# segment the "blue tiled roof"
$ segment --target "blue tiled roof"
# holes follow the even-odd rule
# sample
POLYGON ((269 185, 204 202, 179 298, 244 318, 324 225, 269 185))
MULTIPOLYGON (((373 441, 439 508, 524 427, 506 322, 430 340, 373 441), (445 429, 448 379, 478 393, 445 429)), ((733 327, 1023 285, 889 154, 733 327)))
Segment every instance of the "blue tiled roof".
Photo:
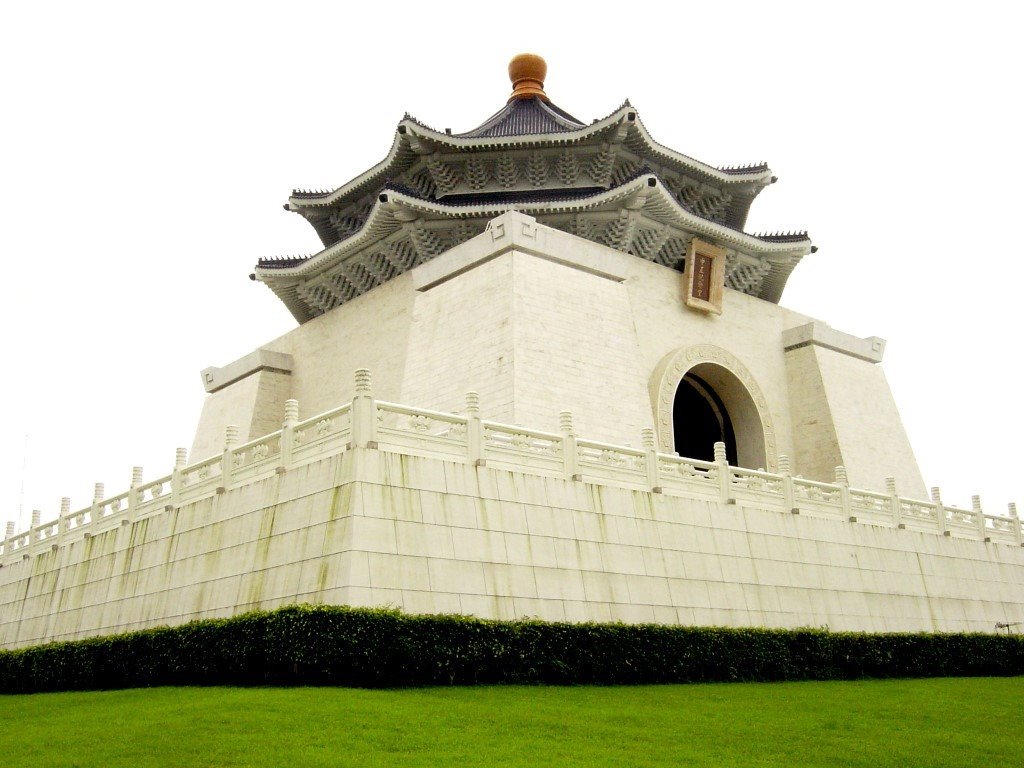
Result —
POLYGON ((466 133, 458 134, 461 138, 486 138, 543 134, 569 132, 582 129, 585 125, 562 109, 537 97, 522 99, 515 99, 506 104, 502 109, 478 127, 466 133))

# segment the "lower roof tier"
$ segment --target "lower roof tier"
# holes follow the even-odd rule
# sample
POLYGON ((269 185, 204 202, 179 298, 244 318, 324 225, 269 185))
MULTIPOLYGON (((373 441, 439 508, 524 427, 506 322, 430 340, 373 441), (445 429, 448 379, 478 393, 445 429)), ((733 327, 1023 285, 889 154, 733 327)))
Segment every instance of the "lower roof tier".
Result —
POLYGON ((583 190, 571 196, 516 195, 506 199, 439 201, 424 199, 412 190, 391 185, 381 190, 365 222, 356 233, 310 257, 260 260, 252 277, 268 285, 301 323, 333 309, 484 231, 489 220, 511 209, 535 217, 540 223, 626 253, 682 271, 689 241, 696 236, 726 250, 726 287, 777 303, 793 268, 813 248, 806 233, 776 236, 753 236, 704 219, 683 207, 653 173, 644 173, 609 190, 583 190))

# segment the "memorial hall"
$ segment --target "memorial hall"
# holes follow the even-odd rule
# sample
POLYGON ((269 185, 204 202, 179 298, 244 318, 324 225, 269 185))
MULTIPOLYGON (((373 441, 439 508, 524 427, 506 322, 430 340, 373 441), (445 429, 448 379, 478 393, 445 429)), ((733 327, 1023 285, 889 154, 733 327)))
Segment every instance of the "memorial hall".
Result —
MULTIPOLYGON (((925 485, 883 370, 884 339, 858 337, 785 307, 786 281, 803 260, 818 258, 808 232, 752 233, 746 227, 750 207, 778 181, 767 164, 714 167, 657 142, 629 100, 595 120, 574 117, 569 98, 548 89, 544 59, 523 53, 509 63, 511 91, 478 99, 497 111, 469 131, 438 130, 407 114, 398 122, 384 159, 334 190, 294 190, 283 208, 310 223, 323 247, 306 257, 258 258, 250 278, 295 318, 291 331, 201 371, 206 399, 190 450, 180 449, 172 472, 149 480, 137 469, 130 487, 110 496, 98 485, 93 503, 17 532, 9 524, 0 546, 0 648, 92 636, 300 603, 393 606, 412 613, 457 613, 483 617, 882 631, 986 631, 1024 620, 1024 552, 1017 510, 958 509, 925 485)), ((672 125, 651 128, 671 137, 672 125)))

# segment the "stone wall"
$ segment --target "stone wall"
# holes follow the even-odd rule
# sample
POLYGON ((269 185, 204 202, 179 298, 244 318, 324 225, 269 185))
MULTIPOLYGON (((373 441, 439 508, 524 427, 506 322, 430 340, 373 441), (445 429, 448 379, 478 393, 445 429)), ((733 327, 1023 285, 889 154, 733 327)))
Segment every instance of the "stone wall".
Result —
POLYGON ((229 443, 223 454, 130 489, 0 542, 0 648, 85 637, 303 602, 400 607, 411 612, 452 612, 488 617, 790 627, 828 625, 831 629, 981 631, 1024 620, 1024 556, 1019 519, 849 488, 841 471, 838 484, 815 483, 790 476, 785 456, 778 475, 656 453, 649 429, 639 450, 577 438, 568 413, 558 434, 479 420, 477 397, 468 398, 463 416, 373 401, 367 376, 361 373, 353 403, 300 422, 290 402, 283 430, 246 444, 229 443))

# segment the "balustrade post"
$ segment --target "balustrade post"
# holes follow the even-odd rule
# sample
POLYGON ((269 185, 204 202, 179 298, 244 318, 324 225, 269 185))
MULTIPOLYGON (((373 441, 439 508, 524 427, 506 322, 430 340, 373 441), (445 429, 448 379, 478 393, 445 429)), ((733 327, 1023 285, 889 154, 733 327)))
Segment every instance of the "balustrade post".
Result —
POLYGON ((480 415, 480 401, 479 394, 475 391, 468 391, 465 396, 467 420, 467 453, 469 461, 475 466, 485 466, 486 462, 484 456, 484 439, 482 421, 480 415))
POLYGON ((719 485, 719 495, 722 503, 729 504, 734 504, 736 499, 732 496, 731 479, 731 469, 728 463, 725 442, 714 442, 714 460, 717 466, 717 473, 719 485))
POLYGON ((662 488, 660 482, 660 474, 659 459, 655 441, 655 433, 653 428, 643 428, 641 432, 641 441, 645 451, 645 460, 648 486, 653 493, 662 493, 662 488))
POLYGON ((370 370, 363 368, 355 370, 355 393, 352 403, 351 411, 352 417, 352 447, 377 449, 377 410, 376 403, 372 395, 372 384, 370 370))
POLYGON ((890 476, 885 478, 886 486, 886 490, 889 496, 890 508, 893 520, 894 526, 899 529, 905 529, 905 525, 902 521, 902 506, 898 495, 895 477, 890 476))
POLYGON ((90 511, 90 524, 95 525, 102 517, 102 508, 99 502, 103 500, 105 495, 104 483, 96 483, 94 486, 94 494, 90 511))
POLYGON ((573 480, 581 480, 582 478, 578 471, 578 455, 577 444, 571 411, 561 411, 559 415, 559 422, 562 439, 563 466, 566 479, 573 480))
POLYGON ((222 453, 220 483, 215 490, 217 494, 223 493, 232 485, 232 479, 234 463, 234 454, 233 450, 238 441, 238 427, 235 425, 228 425, 225 430, 225 437, 223 455, 222 453))
POLYGON ((778 460, 778 470, 782 480, 783 501, 785 510, 790 513, 798 513, 795 501, 795 495, 790 456, 781 453, 778 460))
POLYGON ((276 471, 279 475, 291 468, 295 437, 295 427, 299 421, 299 407, 297 399, 288 399, 285 403, 284 416, 281 433, 279 460, 276 471))
POLYGON ((41 524, 41 510, 32 510, 31 514, 30 535, 30 541, 34 543, 41 539, 41 532, 35 529, 41 524))
POLYGON ((1021 520, 1019 519, 1016 504, 1011 501, 1008 505, 1008 510, 1010 519, 1016 542, 1018 546, 1024 546, 1024 533, 1022 530, 1021 520))
POLYGON ((979 535, 982 541, 988 542, 992 540, 988 535, 986 526, 985 517, 979 495, 972 495, 972 511, 975 517, 975 523, 978 529, 979 535))
POLYGON ((181 490, 184 484, 183 470, 187 463, 188 450, 180 446, 175 453, 175 463, 172 471, 170 485, 170 497, 169 502, 165 507, 165 511, 170 511, 177 507, 180 502, 180 498, 181 490))
POLYGON ((12 521, 7 521, 5 529, 4 543, 0 551, 3 555, 7 555, 10 553, 11 545, 11 540, 14 535, 15 529, 15 523, 12 521))
POLYGON ((62 497, 60 503, 60 511, 58 521, 58 537, 63 537, 63 535, 70 531, 71 516, 70 515, 70 497, 62 497))
POLYGON ((950 534, 947 529, 945 508, 941 498, 941 492, 939 487, 933 487, 931 490, 931 498, 936 514, 938 531, 943 535, 949 536, 950 534))
POLYGON ((843 513, 847 518, 849 522, 857 522, 857 518, 853 514, 851 497, 850 493, 848 475, 845 466, 837 466, 834 471, 835 475, 834 483, 839 487, 840 499, 843 513))
POLYGON ((136 511, 138 504, 138 486, 142 485, 143 468, 139 466, 133 466, 131 479, 127 499, 127 512, 122 524, 127 525, 135 519, 136 511))

